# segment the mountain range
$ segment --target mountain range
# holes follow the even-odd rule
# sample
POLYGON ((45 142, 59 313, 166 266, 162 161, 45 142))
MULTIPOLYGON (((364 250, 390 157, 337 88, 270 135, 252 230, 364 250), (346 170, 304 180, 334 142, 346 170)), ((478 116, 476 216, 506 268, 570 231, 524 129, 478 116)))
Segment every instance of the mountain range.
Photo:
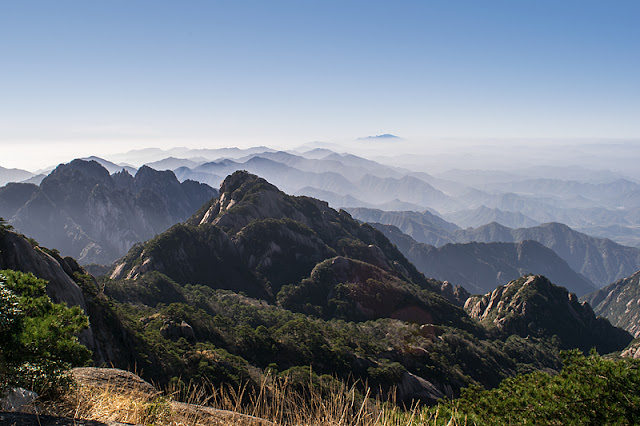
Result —
POLYGON ((495 242, 487 243, 476 242, 460 243, 449 243, 439 247, 418 242, 392 225, 372 224, 384 233, 416 267, 421 272, 427 276, 461 286, 475 294, 490 292, 494 289, 520 277, 532 273, 544 275, 553 281, 560 283, 570 291, 580 296, 593 292, 597 288, 587 278, 576 272, 552 250, 533 240, 526 240, 516 243, 495 242))
POLYGON ((126 253, 133 244, 148 239, 177 222, 185 220, 205 202, 216 195, 217 191, 206 185, 188 180, 180 183, 171 171, 159 172, 148 167, 141 167, 133 177, 125 170, 110 175, 108 170, 95 161, 75 160, 59 166, 43 179, 39 186, 34 184, 12 183, 0 188, 0 215, 19 231, 47 246, 54 247, 65 255, 75 257, 82 263, 98 263, 109 264, 126 253))
MULTIPOLYGON (((599 287, 634 273, 640 266, 638 249, 619 245, 609 240, 591 237, 558 223, 538 224, 540 220, 571 216, 572 220, 592 223, 591 229, 598 235, 614 234, 626 241, 633 241, 633 219, 625 220, 623 224, 605 226, 611 216, 633 214, 631 209, 608 210, 602 203, 615 197, 631 197, 636 189, 636 183, 619 177, 609 182, 564 181, 560 179, 523 179, 521 174, 493 173, 491 182, 473 186, 446 179, 446 174, 435 177, 424 172, 414 172, 349 154, 340 154, 327 149, 283 152, 257 146, 251 149, 191 150, 181 148, 168 151, 153 149, 131 153, 129 163, 153 159, 140 169, 148 175, 153 168, 175 168, 174 176, 181 185, 194 187, 190 179, 217 187, 226 175, 244 169, 261 176, 288 192, 327 200, 330 206, 351 205, 364 207, 347 208, 358 220, 395 225, 419 242, 440 247, 448 243, 537 241, 556 252, 574 270, 599 287), (578 191, 575 197, 582 198, 578 214, 574 204, 568 205, 566 200, 572 191, 578 191), (529 216, 523 212, 541 208, 545 213, 529 216), (558 195, 552 194, 554 187, 558 187, 558 195), (376 212, 364 208, 384 210, 376 212)), ((153 207, 141 196, 139 187, 123 189, 129 195, 101 200, 110 208, 92 212, 90 217, 75 212, 90 209, 73 207, 54 197, 49 219, 35 213, 44 203, 34 208, 23 208, 34 194, 36 186, 10 184, 0 189, 0 213, 19 229, 68 255, 75 255, 83 265, 93 262, 108 264, 124 254, 131 245, 147 239, 185 219, 196 210, 200 202, 215 195, 211 189, 191 199, 164 197, 160 203, 173 203, 185 207, 180 211, 153 207), (65 223, 55 235, 45 230, 47 223, 65 223), (120 235, 108 235, 108 229, 120 235)), ((97 161, 114 177, 126 171, 128 175, 137 176, 138 169, 122 162, 118 163, 88 156, 87 161, 97 161)), ((46 177, 38 188, 46 188, 53 177, 46 177)), ((156 187, 152 192, 163 191, 167 188, 156 187)))
POLYGON ((21 182, 34 177, 34 174, 25 170, 12 168, 11 169, 0 167, 0 186, 3 186, 10 182, 21 182))
MULTIPOLYGON (((82 307, 89 316, 94 361, 124 368, 138 366, 146 379, 162 383, 205 379, 216 385, 257 386, 267 372, 303 382, 318 376, 367 381, 382 392, 397 387, 399 401, 421 400, 430 404, 445 396, 458 396, 461 388, 474 384, 495 387, 503 379, 522 371, 558 369, 561 364, 558 349, 576 347, 586 351, 592 346, 603 352, 623 350, 632 339, 629 334, 594 316, 587 304, 578 305, 575 297, 541 277, 515 281, 486 296, 471 297, 447 283, 423 276, 380 231, 328 206, 326 202, 308 197, 288 195, 264 179, 241 170, 225 178, 216 197, 204 201, 192 216, 145 242, 134 245, 98 283, 76 263, 8 229, 9 224, 0 226, 0 266, 45 274, 42 264, 57 271, 46 276, 52 289, 64 281, 70 290, 63 294, 82 294, 79 300, 57 298, 82 307)), ((68 164, 51 174, 61 183, 66 174, 76 174, 81 182, 92 181, 91 194, 107 183, 135 182, 149 191, 164 187, 176 178, 167 172, 153 185, 144 179, 158 176, 142 167, 134 177, 125 172, 112 175, 94 161, 68 164)), ((87 185, 80 185, 70 194, 58 185, 52 187, 65 194, 66 205, 83 205, 87 185)), ((539 250, 545 248, 536 243, 523 243, 539 250)), ((37 190, 49 191, 55 180, 37 190)), ((168 205, 167 211, 179 211, 177 206, 168 205)), ((164 191, 175 196, 184 193, 164 191)))
POLYGON ((638 184, 615 173, 581 168, 567 168, 564 180, 562 169, 540 166, 539 172, 545 171, 551 178, 535 178, 536 169, 505 172, 496 171, 456 170, 436 175, 373 161, 350 154, 338 153, 325 148, 278 151, 264 147, 250 149, 192 150, 185 149, 136 151, 126 155, 113 156, 114 160, 144 163, 159 170, 172 169, 180 179, 192 179, 217 187, 225 176, 237 170, 246 170, 261 176, 288 192, 301 195, 322 196, 333 207, 369 207, 373 208, 422 211, 428 208, 463 228, 480 226, 494 221, 509 227, 530 227, 541 223, 562 222, 578 230, 597 232, 597 236, 610 238, 627 245, 640 245, 640 207, 635 201, 638 197, 638 184))
POLYGON ((436 246, 441 246, 448 243, 489 242, 520 242, 528 240, 536 241, 549 248, 568 263, 573 270, 581 274, 597 286, 601 287, 631 274, 640 268, 640 249, 620 245, 608 239, 596 238, 576 231, 561 223, 549 223, 527 228, 510 228, 494 222, 477 228, 459 229, 450 223, 444 224, 430 212, 385 212, 359 208, 347 210, 358 220, 393 225, 419 242, 436 246))

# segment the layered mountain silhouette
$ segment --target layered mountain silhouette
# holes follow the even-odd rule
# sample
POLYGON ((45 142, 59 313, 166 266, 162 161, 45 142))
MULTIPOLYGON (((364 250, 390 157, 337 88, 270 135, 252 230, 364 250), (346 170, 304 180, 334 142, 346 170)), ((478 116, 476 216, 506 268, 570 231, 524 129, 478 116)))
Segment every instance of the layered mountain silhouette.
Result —
POLYGON ((373 226, 382 231, 419 270, 427 276, 462 286, 472 293, 486 293, 523 275, 532 273, 544 275, 566 287, 571 292, 582 295, 592 292, 596 287, 585 277, 571 269, 569 265, 552 250, 535 241, 527 240, 517 243, 481 243, 477 242, 463 243, 450 243, 439 247, 417 242, 394 226, 375 224, 373 226))
MULTIPOLYGON (((137 364, 148 379, 164 383, 177 379, 206 378, 216 384, 257 384, 263 371, 282 371, 283 376, 326 374, 369 381, 381 389, 398 388, 398 399, 408 403, 415 398, 431 404, 441 397, 458 395, 460 389, 474 383, 492 386, 524 369, 559 369, 558 347, 596 347, 602 351, 622 350, 631 336, 587 315, 587 304, 575 306, 565 289, 521 291, 522 304, 503 301, 514 306, 514 315, 503 316, 515 325, 504 328, 483 320, 481 324, 456 304, 469 295, 460 289, 422 275, 380 231, 351 217, 347 212, 331 209, 326 202, 307 197, 291 196, 259 177, 240 170, 224 180, 218 196, 207 201, 185 222, 175 225, 148 241, 136 245, 117 263, 99 287, 74 263, 1 226, 0 267, 22 268, 30 262, 41 266, 30 269, 43 275, 42 265, 50 264, 80 287, 90 319, 97 364, 105 362, 121 368, 137 364), (579 340, 565 338, 564 329, 547 326, 547 322, 562 322, 577 315, 579 322, 597 331, 589 338, 571 324, 579 340)), ((135 177, 125 173, 110 175, 88 163, 77 165, 82 179, 111 179, 117 188, 137 179, 150 191, 163 187, 162 180, 141 169, 135 177)), ((82 185, 64 201, 82 207, 82 185)), ((173 183, 170 173, 162 176, 173 183)), ((103 184, 96 183, 90 193, 103 184)))
POLYGON ((489 208, 484 205, 472 210, 465 210, 444 215, 447 220, 454 223, 462 228, 476 227, 495 222, 505 226, 515 228, 539 226, 540 222, 532 219, 519 212, 505 211, 495 208, 489 208))
POLYGON ((628 275, 637 270, 640 263, 640 249, 620 245, 608 239, 595 238, 576 231, 567 226, 560 223, 547 223, 534 227, 513 229, 493 223, 471 230, 459 231, 460 240, 465 241, 491 242, 495 241, 516 242, 527 240, 534 240, 539 242, 552 250, 566 261, 575 271, 579 272, 600 287, 628 275))
POLYGON ((148 167, 141 167, 134 176, 124 171, 110 175, 108 170, 95 161, 75 160, 59 166, 43 179, 39 186, 31 184, 8 184, 0 189, 0 215, 18 230, 46 246, 55 248, 65 255, 74 256, 81 264, 98 263, 109 264, 126 253, 133 244, 147 239, 188 218, 206 201, 217 195, 216 191, 206 185, 192 181, 179 182, 171 171, 159 172, 148 167))
POLYGON ((377 223, 394 226, 398 228, 403 232, 419 242, 436 246, 457 242, 455 231, 459 230, 458 226, 452 223, 448 222, 436 215, 428 211, 416 212, 418 211, 385 211, 377 209, 363 208, 348 208, 347 211, 355 218, 364 222, 373 223, 377 223))
POLYGON ((449 243, 489 242, 520 242, 528 240, 536 241, 549 248, 568 263, 573 270, 581 274, 599 287, 629 275, 640 267, 640 249, 632 247, 623 246, 605 238, 596 238, 576 231, 565 225, 558 223, 549 223, 527 228, 510 228, 495 222, 476 228, 460 229, 449 223, 442 225, 442 221, 435 220, 430 212, 373 212, 367 209, 349 209, 353 216, 359 220, 397 226, 403 232, 410 236, 418 242, 439 246, 449 243))
POLYGON ((637 246, 640 242, 637 226, 640 222, 640 185, 626 178, 622 174, 609 171, 570 167, 563 168, 542 166, 507 171, 453 170, 435 175, 425 173, 423 165, 415 164, 412 170, 394 166, 399 160, 379 158, 380 162, 323 148, 311 150, 305 147, 290 151, 276 151, 263 146, 247 149, 196 149, 178 148, 166 151, 157 149, 141 150, 111 157, 112 160, 136 164, 146 164, 158 170, 172 169, 180 180, 192 179, 217 187, 225 176, 237 170, 245 170, 259 175, 287 192, 318 197, 323 190, 323 197, 333 208, 352 207, 366 207, 390 210, 417 210, 434 209, 463 228, 481 226, 493 221, 514 228, 535 226, 540 223, 557 222, 564 223, 579 231, 612 239, 622 244, 637 246))
POLYGON ((25 170, 13 168, 8 168, 0 167, 0 186, 4 185, 10 182, 21 182, 34 177, 34 174, 25 170))
POLYGON ((115 266, 111 279, 135 279, 150 271, 161 272, 179 283, 202 283, 213 287, 245 292, 256 297, 273 299, 284 285, 296 283, 309 276, 317 264, 325 260, 342 256, 365 262, 403 280, 428 289, 437 290, 441 284, 425 279, 382 234, 370 226, 353 220, 346 212, 332 210, 325 202, 307 197, 289 196, 263 179, 244 171, 239 171, 226 178, 220 188, 220 196, 206 204, 184 224, 179 224, 144 244, 136 246, 115 266))

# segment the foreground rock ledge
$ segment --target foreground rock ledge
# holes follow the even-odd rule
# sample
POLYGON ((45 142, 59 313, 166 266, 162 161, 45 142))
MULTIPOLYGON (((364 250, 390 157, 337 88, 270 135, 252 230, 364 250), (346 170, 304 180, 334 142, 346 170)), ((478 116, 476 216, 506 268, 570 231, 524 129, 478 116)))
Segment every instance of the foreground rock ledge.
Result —
MULTIPOLYGON (((91 387, 108 387, 122 390, 126 392, 137 393, 144 395, 150 398, 162 394, 158 390, 135 374, 127 371, 113 368, 103 368, 85 367, 72 369, 72 377, 81 385, 91 387)), ((217 425, 226 425, 231 424, 245 426, 263 426, 274 425, 274 423, 263 419, 230 411, 217 409, 210 407, 171 401, 171 409, 177 415, 187 416, 191 419, 197 419, 204 424, 217 425)), ((118 426, 123 423, 96 423, 81 423, 90 426, 99 425, 118 426)), ((49 423, 53 425, 61 425, 74 424, 72 419, 72 423, 49 423)), ((17 426, 36 424, 37 423, 16 423, 17 426)), ((77 421, 75 425, 81 425, 77 421)))
POLYGON ((130 426, 132 425, 116 422, 107 422, 107 423, 96 421, 76 419, 51 416, 22 413, 14 413, 0 412, 0 424, 8 426, 31 426, 35 425, 44 426, 130 426))

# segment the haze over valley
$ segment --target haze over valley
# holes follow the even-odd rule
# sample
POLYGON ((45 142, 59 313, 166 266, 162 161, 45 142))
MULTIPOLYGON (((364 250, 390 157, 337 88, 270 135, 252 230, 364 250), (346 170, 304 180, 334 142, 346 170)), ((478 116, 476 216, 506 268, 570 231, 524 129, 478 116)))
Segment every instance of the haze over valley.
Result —
POLYGON ((513 2, 457 0, 340 1, 302 2, 275 0, 161 2, 148 0, 99 2, 26 0, 0 3, 0 94, 0 424, 90 425, 415 426, 554 424, 640 424, 640 65, 640 3, 634 0, 513 2))

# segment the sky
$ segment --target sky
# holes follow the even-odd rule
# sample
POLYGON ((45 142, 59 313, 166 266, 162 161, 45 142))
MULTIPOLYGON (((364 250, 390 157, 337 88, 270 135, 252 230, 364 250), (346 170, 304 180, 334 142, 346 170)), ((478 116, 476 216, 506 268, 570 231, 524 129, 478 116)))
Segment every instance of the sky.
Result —
POLYGON ((423 147, 449 140, 498 140, 510 145, 524 139, 564 140, 585 138, 596 141, 640 139, 640 1, 634 0, 466 0, 375 1, 343 0, 168 1, 162 0, 57 1, 0 0, 0 147, 4 150, 0 166, 34 169, 70 156, 97 155, 153 146, 218 147, 264 145, 288 148, 313 141, 352 141, 365 136, 392 133, 423 147))

